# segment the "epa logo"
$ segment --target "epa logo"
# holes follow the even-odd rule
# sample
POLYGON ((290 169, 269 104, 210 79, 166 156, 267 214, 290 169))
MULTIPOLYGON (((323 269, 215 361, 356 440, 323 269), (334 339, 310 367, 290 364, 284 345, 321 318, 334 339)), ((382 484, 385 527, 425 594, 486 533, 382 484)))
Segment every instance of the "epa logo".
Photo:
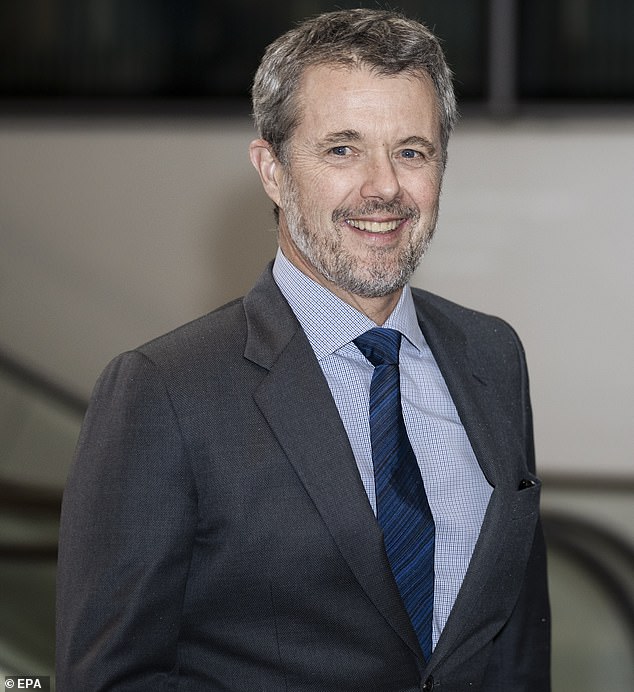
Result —
POLYGON ((35 690, 50 691, 50 678, 42 676, 9 676, 5 678, 5 689, 10 690, 35 690))

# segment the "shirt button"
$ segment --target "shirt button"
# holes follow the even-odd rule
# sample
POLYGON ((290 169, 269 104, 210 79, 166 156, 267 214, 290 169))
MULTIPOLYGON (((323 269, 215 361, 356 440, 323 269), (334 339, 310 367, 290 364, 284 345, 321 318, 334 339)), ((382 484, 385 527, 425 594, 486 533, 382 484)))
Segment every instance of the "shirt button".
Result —
POLYGON ((432 689, 434 685, 434 681, 433 676, 429 676, 424 682, 421 686, 421 692, 430 692, 432 689))

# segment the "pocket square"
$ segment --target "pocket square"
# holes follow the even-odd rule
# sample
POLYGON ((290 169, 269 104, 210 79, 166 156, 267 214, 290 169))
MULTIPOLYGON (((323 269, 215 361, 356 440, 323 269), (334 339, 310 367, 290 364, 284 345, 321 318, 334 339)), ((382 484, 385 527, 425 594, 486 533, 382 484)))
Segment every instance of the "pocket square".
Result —
POLYGON ((523 490, 532 487, 536 485, 536 481, 529 479, 522 479, 519 484, 518 489, 519 490, 523 490))

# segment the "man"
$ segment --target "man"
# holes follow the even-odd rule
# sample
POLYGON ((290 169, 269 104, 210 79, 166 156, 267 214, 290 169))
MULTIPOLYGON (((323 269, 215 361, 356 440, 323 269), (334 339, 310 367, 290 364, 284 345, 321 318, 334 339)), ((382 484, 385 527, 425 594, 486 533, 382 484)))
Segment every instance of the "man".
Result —
POLYGON ((549 691, 549 630, 544 547, 538 520, 539 482, 535 475, 528 383, 521 344, 508 325, 407 285, 434 232, 447 143, 456 114, 450 76, 437 41, 425 27, 390 12, 351 9, 322 15, 285 34, 269 47, 256 76, 252 95, 259 136, 249 152, 278 218, 280 252, 250 293, 245 297, 113 361, 99 380, 85 421, 65 495, 60 542, 58 613, 58 688, 65 692, 107 690, 185 690, 369 692, 549 691))

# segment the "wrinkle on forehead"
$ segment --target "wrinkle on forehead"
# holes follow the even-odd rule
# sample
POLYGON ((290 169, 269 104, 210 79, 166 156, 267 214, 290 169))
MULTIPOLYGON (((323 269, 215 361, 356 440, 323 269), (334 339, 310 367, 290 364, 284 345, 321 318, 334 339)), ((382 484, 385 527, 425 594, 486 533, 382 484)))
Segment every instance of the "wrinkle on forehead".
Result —
POLYGON ((387 136, 393 144, 422 144, 432 154, 440 153, 440 123, 438 115, 436 93, 430 78, 424 73, 414 76, 408 73, 399 73, 395 75, 380 75, 364 66, 351 67, 328 64, 309 67, 305 72, 298 92, 299 118, 291 139, 302 129, 302 138, 328 143, 333 146, 347 142, 361 141, 366 136, 387 136))

